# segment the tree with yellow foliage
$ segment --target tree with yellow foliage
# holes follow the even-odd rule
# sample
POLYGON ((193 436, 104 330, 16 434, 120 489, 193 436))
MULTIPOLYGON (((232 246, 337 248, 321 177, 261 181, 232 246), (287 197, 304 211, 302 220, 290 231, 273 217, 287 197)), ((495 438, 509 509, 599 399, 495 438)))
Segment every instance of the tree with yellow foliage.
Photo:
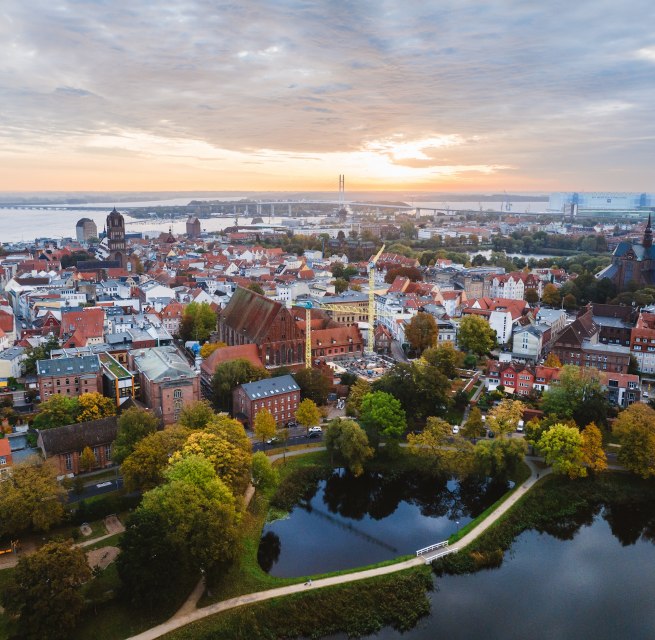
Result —
POLYGON ((502 436, 515 431, 523 415, 526 406, 521 401, 506 399, 502 401, 488 413, 487 420, 487 426, 493 431, 502 436))
POLYGON ((92 393, 85 393, 79 396, 77 400, 78 404, 76 419, 77 422, 84 422, 112 416, 116 414, 116 407, 113 401, 99 393, 94 392, 92 393))
POLYGON ((305 400, 301 401, 296 411, 296 420, 301 426, 307 429, 312 426, 318 425, 320 421, 321 417, 318 407, 311 399, 307 398, 305 400))
POLYGON ((210 343, 208 342, 201 346, 200 352, 200 356, 204 359, 208 358, 213 352, 219 349, 227 346, 225 342, 210 343))
POLYGON ((603 448, 603 440, 601 431, 592 421, 582 432, 582 459, 584 464, 594 473, 603 471, 607 469, 607 457, 603 448))
POLYGON ((561 362, 558 357, 554 352, 548 353, 548 355, 543 365, 547 367, 557 368, 561 368, 562 366, 561 362))
POLYGON ((254 422, 254 431, 257 436, 262 439, 262 443, 276 435, 277 425, 275 419, 272 414, 268 409, 264 408, 257 413, 254 422))

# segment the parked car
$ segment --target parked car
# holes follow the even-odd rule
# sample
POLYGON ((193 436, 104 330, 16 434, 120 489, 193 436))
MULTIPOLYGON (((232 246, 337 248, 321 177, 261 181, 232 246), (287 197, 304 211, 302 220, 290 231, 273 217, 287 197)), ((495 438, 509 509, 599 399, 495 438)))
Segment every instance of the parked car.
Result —
POLYGON ((269 445, 277 443, 279 441, 279 437, 277 436, 273 436, 273 437, 267 440, 266 439, 266 444, 270 444, 269 445))
POLYGON ((459 434, 460 430, 460 428, 458 425, 454 425, 453 427, 452 425, 452 433, 455 435, 459 434))
POLYGON ((308 433, 311 434, 313 433, 320 434, 322 433, 322 427, 318 426, 314 426, 309 428, 308 433))

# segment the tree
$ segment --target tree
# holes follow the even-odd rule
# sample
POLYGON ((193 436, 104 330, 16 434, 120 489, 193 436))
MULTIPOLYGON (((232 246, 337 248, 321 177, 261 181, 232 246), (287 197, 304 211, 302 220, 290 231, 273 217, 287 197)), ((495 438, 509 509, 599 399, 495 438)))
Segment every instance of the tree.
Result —
POLYGON ((326 404, 328 394, 332 388, 331 381, 325 376, 321 370, 312 368, 303 368, 292 375, 300 388, 302 397, 311 399, 315 404, 320 405, 326 404))
POLYGON ((525 290, 524 295, 524 300, 528 303, 532 305, 538 303, 539 299, 538 290, 531 288, 525 290))
POLYGON ((279 484, 279 475, 277 471, 272 465, 268 457, 263 451, 258 451, 253 455, 252 464, 252 484, 259 490, 265 493, 273 490, 279 484))
POLYGON ((495 332, 490 326, 486 320, 476 315, 467 315, 460 323, 458 335, 458 341, 460 345, 464 350, 472 352, 480 356, 487 353, 493 349, 496 344, 496 337, 495 332))
POLYGON ((603 448, 603 439, 601 430, 592 422, 586 426, 582 433, 582 460, 584 465, 594 473, 601 472, 607 469, 607 457, 603 448))
POLYGON ((232 413, 232 391, 241 384, 260 380, 269 377, 269 373, 264 368, 256 366, 246 359, 235 359, 219 364, 216 368, 212 381, 212 397, 213 403, 217 410, 227 411, 228 413, 232 413))
POLYGON ((151 412, 137 407, 130 407, 121 414, 117 422, 118 429, 116 439, 113 446, 112 458, 115 463, 120 464, 132 453, 137 443, 148 435, 157 431, 160 423, 159 419, 151 412))
POLYGON ((183 341, 194 340, 202 343, 209 339, 210 335, 216 328, 217 319, 216 314, 208 303, 201 303, 191 302, 185 309, 180 325, 180 336, 183 341))
POLYGON ((422 281, 422 272, 416 267, 395 267, 388 270, 385 276, 385 282, 388 284, 392 284, 398 276, 399 277, 408 278, 411 282, 422 281))
POLYGON ((433 464, 444 473, 451 474, 466 475, 471 471, 473 463, 473 446, 469 441, 463 438, 453 438, 451 425, 445 420, 435 417, 428 417, 425 428, 420 433, 414 434, 410 433, 407 438, 409 448, 411 453, 424 459, 433 464))
POLYGON ((478 407, 473 407, 470 412, 468 417, 462 428, 461 434, 465 437, 470 439, 482 437, 485 433, 485 427, 481 411, 478 407))
POLYGON ((577 307, 577 300, 573 294, 568 294, 564 296, 562 303, 564 309, 571 311, 577 307))
POLYGON ((177 450, 181 449, 190 434, 189 430, 178 426, 173 426, 146 436, 136 444, 132 453, 126 458, 121 466, 121 472, 123 476, 125 485, 128 491, 147 491, 161 484, 164 479, 164 472, 168 466, 169 460, 177 450))
POLYGON ((227 346, 225 342, 215 342, 217 343, 205 342, 200 349, 200 355, 203 360, 208 358, 212 353, 220 348, 223 348, 227 346))
POLYGON ((14 465, 11 475, 0 483, 0 535, 15 535, 29 530, 36 531, 46 531, 61 521, 64 515, 63 503, 66 497, 66 492, 57 481, 56 472, 49 464, 45 464, 31 457, 28 461, 14 465))
POLYGON ((320 421, 321 417, 319 410, 315 403, 308 398, 302 401, 301 401, 296 411, 296 421, 304 428, 309 429, 309 427, 317 425, 320 421))
POLYGON ((561 298, 560 293, 557 287, 553 283, 548 283, 544 287, 542 295, 542 303, 549 306, 554 307, 559 307, 561 302, 561 298))
POLYGON ((630 357, 629 364, 627 372, 628 374, 639 375, 639 365, 637 360, 635 356, 631 354, 630 357))
POLYGON ((457 369, 462 367, 464 358, 464 354, 456 349, 449 341, 445 343, 429 348, 423 352, 422 357, 427 363, 435 367, 448 378, 452 380, 457 376, 457 369))
POLYGON ((655 476, 655 410, 642 403, 634 403, 619 414, 613 426, 613 431, 618 437, 621 447, 618 457, 619 462, 631 471, 645 479, 655 476))
POLYGON ((259 283, 253 282, 252 283, 248 285, 247 289, 261 295, 265 295, 265 293, 263 289, 259 283))
POLYGON ((420 355, 427 349, 435 346, 438 338, 438 328, 435 319, 430 313, 418 312, 407 324, 405 330, 405 335, 410 344, 411 348, 420 355))
POLYGON ((586 424, 592 421, 598 424, 605 424, 607 416, 608 402, 600 384, 599 371, 588 367, 578 367, 574 365, 564 365, 561 370, 557 384, 552 386, 544 393, 541 407, 546 414, 554 416, 562 421, 572 419, 578 424, 586 424))
POLYGON ((213 419, 216 415, 208 402, 204 400, 200 400, 184 405, 177 422, 181 426, 191 430, 204 429, 213 419))
POLYGON ((550 352, 545 360, 544 365, 546 367, 559 368, 563 367, 562 366, 561 362, 558 357, 554 352, 550 352))
POLYGON ((174 544, 163 533, 166 523, 159 513, 138 509, 128 518, 126 529, 119 542, 120 552, 116 561, 118 574, 121 580, 123 593, 132 604, 150 609, 157 607, 162 609, 176 602, 180 597, 179 588, 188 582, 185 575, 190 571, 184 558, 174 544))
POLYGON ((47 400, 41 403, 39 409, 39 413, 34 419, 32 426, 36 429, 42 430, 72 424, 76 421, 76 417, 78 405, 77 399, 58 394, 52 396, 47 400))
POLYGON ((77 413, 75 417, 76 422, 83 422, 100 419, 112 416, 116 414, 116 404, 110 399, 97 392, 81 394, 77 399, 77 413))
POLYGON ((156 514, 163 522, 163 534, 178 549, 178 553, 188 557, 189 563, 197 569, 210 568, 232 559, 236 553, 238 533, 237 525, 239 520, 233 495, 229 488, 219 479, 211 463, 200 456, 189 456, 170 466, 166 473, 166 483, 146 493, 139 508, 156 514))
POLYGON ((80 470, 83 472, 88 472, 96 466, 97 462, 94 454, 92 449, 88 446, 83 449, 80 455, 79 464, 80 470))
POLYGON ((399 401, 390 394, 382 391, 375 391, 363 397, 360 412, 360 420, 373 447, 378 448, 381 437, 386 439, 389 445, 398 443, 406 428, 406 416, 399 401))
POLYGON ((367 394, 371 392, 371 386, 365 379, 358 378, 350 388, 345 408, 347 415, 357 417, 359 416, 362 398, 367 394))
POLYGON ((255 417, 253 430, 256 436, 262 439, 263 442, 275 436, 277 428, 277 424, 273 415, 268 409, 264 408, 257 413, 255 417))
POLYGON ((566 475, 570 478, 586 477, 587 472, 583 459, 583 439, 578 428, 563 424, 557 423, 544 432, 539 440, 537 447, 544 457, 547 463, 552 465, 554 473, 566 475))
POLYGON ((342 278, 337 278, 331 283, 334 285, 336 294, 340 294, 348 290, 349 286, 349 282, 342 278))
POLYGON ((80 548, 71 546, 69 542, 49 542, 33 553, 21 558, 2 596, 3 605, 9 613, 18 616, 21 638, 39 640, 46 638, 54 640, 70 638, 78 618, 84 608, 84 599, 80 587, 91 578, 91 572, 84 553, 80 548))
POLYGON ((507 399, 502 401, 488 413, 487 420, 488 427, 497 434, 504 435, 514 432, 517 428, 525 410, 525 405, 520 401, 507 399))
POLYGON ((250 445, 246 449, 231 442, 221 434, 204 431, 196 431, 191 433, 182 448, 171 456, 171 464, 189 457, 200 456, 210 462, 217 475, 232 491, 235 496, 242 495, 250 481, 251 473, 252 455, 250 445))
POLYGON ((33 348, 28 348, 26 353, 27 357, 23 364, 25 373, 27 375, 34 375, 37 373, 36 366, 37 361, 50 359, 51 351, 59 348, 59 342, 56 336, 50 335, 45 343, 33 348))
POLYGON ((333 465, 336 460, 339 465, 347 466, 354 476, 360 476, 363 472, 366 461, 373 457, 374 451, 369 445, 369 441, 365 432, 355 421, 336 418, 328 424, 325 437, 325 444, 333 465))
POLYGON ((524 459, 527 445, 523 439, 517 438, 483 439, 478 442, 474 449, 475 461, 478 471, 484 475, 496 478, 504 478, 511 477, 517 470, 524 459))

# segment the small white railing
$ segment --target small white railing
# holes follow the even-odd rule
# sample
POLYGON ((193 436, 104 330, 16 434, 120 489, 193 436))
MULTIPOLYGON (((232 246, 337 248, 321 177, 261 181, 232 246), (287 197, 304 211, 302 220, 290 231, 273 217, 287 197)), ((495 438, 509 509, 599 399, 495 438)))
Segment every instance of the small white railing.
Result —
POLYGON ((447 548, 449 544, 447 540, 429 546, 416 551, 416 556, 418 557, 424 554, 428 553, 437 549, 447 548))

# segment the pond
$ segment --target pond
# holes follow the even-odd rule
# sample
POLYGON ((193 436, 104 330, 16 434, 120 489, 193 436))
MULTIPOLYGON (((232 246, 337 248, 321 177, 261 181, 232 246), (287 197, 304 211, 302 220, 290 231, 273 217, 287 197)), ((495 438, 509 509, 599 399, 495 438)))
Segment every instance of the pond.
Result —
POLYGON ((258 555, 260 566, 272 575, 280 577, 302 576, 358 567, 414 553, 418 549, 446 539, 498 499, 509 488, 506 483, 470 479, 460 482, 449 478, 411 471, 386 474, 368 472, 357 478, 342 470, 333 472, 327 479, 317 481, 315 487, 293 508, 288 517, 266 525, 263 532, 258 555))
POLYGON ((431 614, 414 629, 402 634, 391 629, 384 629, 372 638, 379 640, 426 640, 442 636, 451 639, 488 638, 544 640, 568 638, 593 638, 597 640, 614 640, 618 638, 655 639, 655 576, 655 502, 627 507, 606 506, 596 513, 579 514, 572 528, 570 522, 551 535, 530 530, 518 536, 499 568, 466 575, 435 577, 435 590, 430 594, 431 614))

